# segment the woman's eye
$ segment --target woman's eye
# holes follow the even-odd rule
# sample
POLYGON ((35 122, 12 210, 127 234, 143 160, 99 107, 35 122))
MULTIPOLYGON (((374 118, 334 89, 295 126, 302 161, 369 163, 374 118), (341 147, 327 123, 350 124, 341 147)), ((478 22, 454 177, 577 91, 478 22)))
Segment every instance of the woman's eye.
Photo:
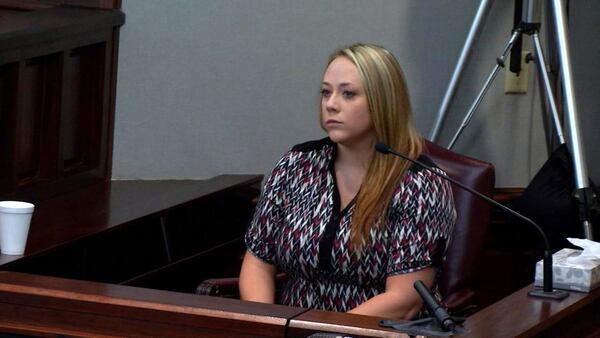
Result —
POLYGON ((326 89, 321 89, 321 96, 326 97, 327 97, 331 94, 330 90, 326 89))
POLYGON ((343 91, 342 95, 346 98, 352 98, 357 94, 351 91, 343 91))

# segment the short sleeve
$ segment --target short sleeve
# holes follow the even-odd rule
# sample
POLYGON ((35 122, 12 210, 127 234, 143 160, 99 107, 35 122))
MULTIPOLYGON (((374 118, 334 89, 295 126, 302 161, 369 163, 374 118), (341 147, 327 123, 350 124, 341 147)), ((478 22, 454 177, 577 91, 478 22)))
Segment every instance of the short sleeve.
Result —
POLYGON ((445 252, 446 246, 454 224, 456 217, 452 192, 449 182, 428 171, 422 170, 417 172, 407 172, 402 185, 395 195, 389 212, 387 230, 390 237, 389 256, 387 271, 387 275, 393 275, 417 271, 430 266, 441 266, 445 252))
POLYGON ((282 210, 285 197, 286 176, 288 171, 289 153, 280 159, 268 177, 263 187, 259 201, 254 212, 253 218, 245 234, 245 242, 248 250, 254 255, 260 259, 270 264, 276 264, 276 242, 280 228, 282 217, 282 210))

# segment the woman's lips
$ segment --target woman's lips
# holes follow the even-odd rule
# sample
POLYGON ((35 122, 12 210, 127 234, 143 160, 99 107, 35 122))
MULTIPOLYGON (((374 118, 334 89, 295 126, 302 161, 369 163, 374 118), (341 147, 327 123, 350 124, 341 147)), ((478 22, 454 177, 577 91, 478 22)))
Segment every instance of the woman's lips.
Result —
POLYGON ((331 119, 327 119, 325 125, 328 126, 335 126, 343 124, 339 121, 331 119))

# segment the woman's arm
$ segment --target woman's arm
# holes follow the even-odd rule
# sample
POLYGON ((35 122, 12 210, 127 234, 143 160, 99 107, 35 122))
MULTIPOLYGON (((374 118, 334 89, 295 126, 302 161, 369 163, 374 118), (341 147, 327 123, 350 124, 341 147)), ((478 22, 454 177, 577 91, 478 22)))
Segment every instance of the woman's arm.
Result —
POLYGON ((413 285, 416 280, 421 280, 430 288, 433 283, 436 271, 432 266, 415 272, 391 276, 386 279, 386 291, 372 298, 353 309, 347 312, 351 313, 391 318, 409 320, 418 313, 422 306, 422 300, 413 285))
POLYGON ((248 251, 247 251, 244 258, 240 274, 239 286, 240 290, 240 298, 243 300, 267 303, 274 303, 275 293, 275 276, 276 270, 275 266, 264 262, 248 251))
POLYGON ((388 273, 394 273, 401 270, 405 266, 420 267, 429 266, 421 270, 387 277, 385 291, 353 309, 348 312, 352 313, 379 316, 406 320, 411 319, 418 313, 422 306, 422 300, 413 285, 416 280, 421 280, 426 286, 431 287, 434 281, 436 272, 435 264, 442 264, 434 258, 440 256, 438 250, 444 249, 456 217, 450 183, 429 172, 425 171, 410 176, 404 181, 406 197, 413 203, 402 204, 395 210, 397 219, 401 219, 408 209, 415 208, 421 211, 416 213, 414 218, 405 218, 399 226, 393 227, 390 254, 390 260, 391 264, 388 268, 388 273), (400 229, 414 225, 414 242, 404 243, 400 229), (427 224, 425 230, 416 226, 417 224, 427 224), (421 186, 432 186, 430 190, 423 190, 421 186), (430 198, 431 190, 436 192, 435 198, 430 198), (416 247, 419 252, 413 253, 416 247), (425 205, 419 201, 426 201, 425 205), (445 241, 442 247, 441 240, 445 241))

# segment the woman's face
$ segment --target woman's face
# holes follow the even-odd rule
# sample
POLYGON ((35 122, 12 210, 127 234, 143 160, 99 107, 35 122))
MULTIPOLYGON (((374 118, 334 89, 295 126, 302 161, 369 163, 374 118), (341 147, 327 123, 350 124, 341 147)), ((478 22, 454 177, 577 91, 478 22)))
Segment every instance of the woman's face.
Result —
POLYGON ((371 121, 367 98, 356 66, 347 57, 338 57, 330 63, 325 72, 321 89, 321 122, 323 127, 332 141, 343 145, 350 146, 367 142, 374 142, 375 136, 371 121))

